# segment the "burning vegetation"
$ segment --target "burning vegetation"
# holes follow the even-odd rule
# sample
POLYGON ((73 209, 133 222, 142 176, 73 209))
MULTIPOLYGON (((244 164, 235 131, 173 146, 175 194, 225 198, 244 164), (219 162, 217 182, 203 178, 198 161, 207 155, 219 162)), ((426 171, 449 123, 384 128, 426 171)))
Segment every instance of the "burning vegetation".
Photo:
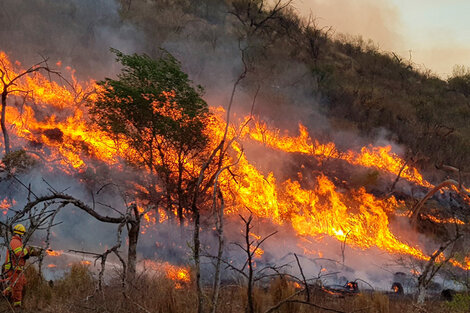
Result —
MULTIPOLYGON (((268 219, 279 225, 289 223, 299 236, 320 237, 324 235, 335 237, 342 242, 348 235, 348 244, 362 249, 376 247, 388 252, 409 255, 422 259, 427 259, 421 250, 400 240, 389 230, 389 214, 395 212, 400 205, 394 196, 381 200, 363 189, 340 192, 331 179, 321 174, 315 177, 311 187, 305 184, 305 179, 278 181, 273 172, 264 173, 255 167, 241 151, 242 144, 250 140, 262 143, 267 149, 272 148, 288 153, 303 153, 315 158, 336 158, 352 164, 372 168, 396 175, 401 172, 404 179, 424 187, 430 187, 417 170, 406 165, 402 159, 391 151, 391 147, 363 147, 360 152, 348 151, 341 153, 332 142, 322 144, 310 137, 306 128, 300 125, 300 135, 296 137, 280 136, 278 130, 268 130, 265 124, 254 122, 254 127, 229 125, 228 134, 232 152, 222 160, 224 166, 238 161, 231 171, 221 174, 220 187, 226 201, 231 204, 227 211, 230 216, 242 213, 244 207, 250 208, 254 215, 268 219), (239 178, 233 180, 232 175, 239 178)), ((163 138, 146 139, 149 134, 134 140, 155 145, 155 151, 168 151, 161 157, 155 155, 155 160, 147 160, 150 156, 140 154, 123 133, 112 139, 111 134, 93 126, 87 118, 82 96, 93 91, 94 82, 79 83, 75 81, 74 85, 80 96, 72 96, 67 87, 49 81, 38 72, 33 77, 25 80, 20 88, 24 90, 31 90, 31 100, 50 110, 60 109, 61 121, 55 114, 38 121, 34 108, 28 102, 23 105, 24 115, 14 107, 8 107, 6 119, 7 123, 15 126, 13 135, 17 138, 14 142, 41 143, 37 153, 69 174, 73 170, 84 172, 96 159, 118 169, 120 160, 131 159, 137 164, 144 164, 150 173, 163 164, 171 173, 178 174, 178 166, 184 167, 183 179, 192 179, 187 173, 197 173, 201 167, 192 157, 173 150, 172 146, 157 146, 163 138), (50 152, 44 156, 44 146, 50 152)), ((213 115, 207 117, 205 132, 208 139, 207 150, 213 150, 222 138, 225 122, 222 117, 223 110, 213 108, 213 115)), ((150 102, 152 107, 171 121, 181 119, 181 113, 173 112, 167 108, 176 104, 175 91, 162 92, 163 102, 157 102, 144 94, 143 99, 150 102)), ((10 60, 2 53, 2 62, 11 77, 24 71, 19 68, 15 70, 10 60)), ((167 214, 189 214, 187 206, 182 212, 169 206, 164 208, 167 214)), ((97 94, 88 95, 88 101, 96 101, 100 97, 102 86, 96 85, 97 94)), ((99 120, 103 114, 112 114, 111 108, 103 108, 94 112, 99 120)), ((153 212, 146 212, 144 222, 157 222, 150 218, 153 212)), ((241 118, 241 125, 250 118, 241 118)), ((124 116, 112 116, 125 121, 124 116)), ((106 92, 115 92, 114 87, 106 92)), ((150 147, 143 149, 151 153, 150 147)), ((135 101, 131 97, 125 101, 135 101)), ((189 186, 179 186, 185 189, 189 186)))
MULTIPOLYGON (((110 292, 118 280, 124 299, 138 298, 131 289, 139 281, 141 290, 160 290, 169 297, 168 307, 178 307, 173 297, 187 291, 189 302, 201 312, 206 304, 215 313, 230 297, 232 281, 243 280, 247 312, 253 313, 266 296, 262 288, 273 290, 273 305, 265 312, 273 312, 282 307, 297 310, 301 305, 342 312, 333 299, 351 297, 350 304, 360 311, 363 303, 386 301, 381 295, 364 295, 360 291, 373 289, 373 285, 353 276, 361 258, 377 258, 384 262, 392 262, 408 273, 385 288, 393 297, 416 291, 421 301, 437 276, 460 278, 470 269, 470 258, 466 247, 467 216, 455 212, 454 207, 468 208, 469 201, 462 174, 457 168, 459 179, 442 184, 431 175, 424 175, 410 156, 403 157, 389 144, 352 147, 328 139, 299 121, 297 132, 279 129, 255 110, 260 87, 255 92, 244 86, 253 99, 251 110, 234 110, 234 97, 254 70, 249 62, 253 50, 240 49, 244 69, 234 84, 229 105, 225 108, 204 98, 204 89, 191 81, 176 58, 164 49, 155 57, 112 50, 122 70, 115 78, 78 80, 74 70, 57 61, 53 70, 46 59, 29 68, 0 50, 0 92, 2 96, 2 181, 16 187, 7 195, 1 195, 0 208, 5 218, 5 232, 16 222, 29 222, 27 240, 41 242, 38 276, 42 276, 42 267, 56 271, 69 264, 69 273, 60 284, 67 286, 67 279, 96 284, 97 290, 110 292), (90 251, 77 244, 68 251, 50 249, 50 242, 59 238, 51 229, 61 226, 54 219, 70 207, 102 223, 115 226, 112 243, 96 244, 90 251), (65 178, 74 187, 60 186, 43 179, 45 187, 39 188, 28 182, 39 176, 65 178), (109 263, 118 269, 119 275, 104 276, 109 263), (77 263, 61 262, 74 253, 83 257, 77 263), (159 237, 159 229, 170 229, 167 240, 159 237), (138 242, 146 241, 146 247, 138 251, 138 242), (353 254, 351 266, 346 262, 348 253, 353 254), (90 278, 91 271, 96 268, 96 278, 90 278), (326 303, 316 304, 319 295, 326 303), (432 198, 436 203, 418 201, 432 198), (42 231, 40 239, 32 234, 42 231), (410 288, 407 279, 414 282, 410 288)), ((290 16, 289 2, 278 2, 271 9, 243 10, 243 6, 254 1, 233 1, 230 14, 256 28, 242 36, 249 44, 260 26, 274 18, 290 16)), ((311 26, 306 26, 305 34, 312 37, 311 26)), ((38 282, 37 288, 46 286, 38 282)))

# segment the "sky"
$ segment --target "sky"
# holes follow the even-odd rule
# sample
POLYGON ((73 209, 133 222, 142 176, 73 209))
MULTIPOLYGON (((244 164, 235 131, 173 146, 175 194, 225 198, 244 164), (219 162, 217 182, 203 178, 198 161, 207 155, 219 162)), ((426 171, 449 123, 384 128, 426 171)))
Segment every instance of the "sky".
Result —
POLYGON ((470 1, 463 0, 307 0, 296 0, 294 5, 301 14, 307 16, 311 13, 321 26, 332 26, 336 33, 348 33, 352 35, 362 35, 364 39, 372 39, 383 51, 393 51, 408 60, 411 56, 411 61, 422 69, 428 69, 444 78, 451 74, 454 65, 463 65, 470 68, 470 1))

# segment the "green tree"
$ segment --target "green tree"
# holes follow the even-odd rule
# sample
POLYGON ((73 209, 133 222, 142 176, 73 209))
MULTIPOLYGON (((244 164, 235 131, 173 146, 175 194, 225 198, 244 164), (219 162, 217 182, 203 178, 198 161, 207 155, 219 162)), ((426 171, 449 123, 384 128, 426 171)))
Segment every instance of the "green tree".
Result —
POLYGON ((161 58, 153 59, 146 55, 127 55, 112 49, 123 68, 117 79, 106 78, 98 83, 97 99, 88 103, 93 122, 115 139, 123 150, 125 157, 130 164, 147 170, 150 174, 150 184, 148 188, 149 200, 164 207, 168 211, 173 211, 176 207, 179 218, 183 220, 183 212, 191 207, 191 195, 189 191, 194 189, 198 177, 197 168, 203 158, 208 142, 204 129, 209 115, 207 103, 202 99, 203 90, 201 86, 194 86, 182 69, 180 64, 169 52, 163 51, 161 58))

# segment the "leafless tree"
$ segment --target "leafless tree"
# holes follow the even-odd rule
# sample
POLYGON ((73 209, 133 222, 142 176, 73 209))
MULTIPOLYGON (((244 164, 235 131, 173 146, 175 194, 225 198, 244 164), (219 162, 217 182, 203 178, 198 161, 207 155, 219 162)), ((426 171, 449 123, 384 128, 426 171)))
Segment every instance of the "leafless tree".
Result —
MULTIPOLYGON (((97 211, 94 203, 90 206, 72 196, 62 193, 54 192, 49 195, 36 198, 35 200, 28 203, 26 207, 31 208, 43 203, 54 201, 59 202, 65 206, 66 205, 70 204, 83 211, 99 221, 106 223, 116 224, 120 225, 118 233, 122 233, 122 225, 126 225, 128 232, 128 246, 127 269, 127 280, 133 280, 136 272, 137 256, 137 246, 140 229, 141 218, 146 212, 139 212, 135 203, 126 208, 126 212, 122 213, 115 209, 113 210, 119 214, 117 217, 104 215, 97 211)), ((106 255, 115 251, 118 247, 111 249, 106 255)))
POLYGON ((238 19, 238 20, 247 30, 249 36, 250 36, 264 28, 269 21, 279 18, 280 13, 284 10, 289 7, 293 0, 289 0, 285 1, 281 0, 276 0, 272 6, 269 6, 268 1, 262 0, 236 0, 232 2, 232 9, 228 12, 238 19))
POLYGON ((6 115, 7 99, 8 95, 13 94, 22 94, 26 96, 30 91, 18 87, 18 82, 25 77, 31 74, 36 72, 43 71, 55 74, 61 77, 60 73, 49 68, 47 63, 48 59, 43 58, 43 60, 33 65, 26 70, 18 74, 12 72, 12 70, 8 68, 6 63, 0 59, 0 63, 1 103, 1 114, 0 123, 3 134, 5 147, 5 154, 8 154, 10 151, 10 141, 8 132, 6 124, 6 115))
MULTIPOLYGON (((200 213, 199 204, 201 200, 200 198, 208 192, 210 187, 214 187, 214 194, 213 199, 217 202, 217 196, 222 195, 217 192, 217 180, 219 176, 223 171, 228 169, 235 164, 224 167, 223 163, 232 144, 237 137, 229 138, 228 133, 230 122, 231 111, 237 89, 242 80, 245 78, 248 72, 248 66, 245 59, 245 50, 240 47, 241 57, 243 65, 243 69, 233 86, 226 114, 226 121, 224 135, 220 142, 210 155, 202 166, 200 170, 193 194, 191 208, 194 222, 193 241, 193 256, 195 264, 197 293, 198 297, 198 313, 204 312, 203 294, 201 282, 200 259, 201 242, 200 241, 200 213)), ((218 226, 219 238, 219 251, 223 251, 223 207, 216 218, 218 226)), ((218 291, 215 291, 212 301, 214 306, 217 307, 218 291)), ((218 286, 219 277, 215 278, 214 286, 218 286)), ((257 98, 255 94, 252 109, 257 98)), ((214 203, 215 207, 218 204, 214 203)), ((242 128, 246 125, 247 121, 242 128)))
POLYGON ((418 277, 418 288, 417 303, 420 304, 424 303, 427 288, 432 281, 435 276, 443 266, 447 264, 451 260, 454 255, 455 251, 454 252, 455 243, 461 238, 461 234, 457 232, 454 238, 453 238, 442 245, 431 255, 429 259, 426 263, 421 273, 418 277), (437 261, 438 259, 449 247, 451 248, 447 255, 437 261))
POLYGON ((319 58, 321 49, 325 46, 328 41, 328 37, 333 30, 332 27, 319 27, 317 20, 311 14, 303 26, 303 31, 304 37, 306 41, 306 45, 311 58, 316 62, 319 58))
MULTIPOLYGON (((29 228, 24 237, 26 243, 36 230, 46 230, 46 240, 44 249, 48 249, 50 244, 50 236, 51 228, 58 224, 54 222, 57 214, 67 206, 72 206, 83 211, 100 222, 114 224, 118 224, 116 244, 102 254, 90 253, 101 259, 103 268, 107 257, 110 253, 116 254, 123 265, 123 276, 127 280, 132 281, 136 275, 137 255, 137 247, 140 230, 141 220, 144 214, 152 209, 150 207, 140 213, 135 203, 127 206, 127 201, 124 201, 126 207, 123 213, 111 206, 99 202, 97 203, 94 198, 91 206, 72 196, 58 191, 45 181, 44 182, 49 185, 49 194, 40 196, 37 195, 32 191, 31 186, 27 186, 14 176, 13 177, 26 188, 28 193, 27 202, 23 208, 19 210, 9 209, 15 213, 4 222, 0 222, 0 230, 8 241, 8 230, 12 231, 12 225, 21 222, 29 222, 29 228), (121 245, 121 235, 124 227, 128 228, 127 229, 128 240, 127 265, 117 252, 121 245), (119 216, 108 216, 98 211, 97 205, 113 211, 119 216)), ((41 257, 40 261, 42 265, 41 257)))

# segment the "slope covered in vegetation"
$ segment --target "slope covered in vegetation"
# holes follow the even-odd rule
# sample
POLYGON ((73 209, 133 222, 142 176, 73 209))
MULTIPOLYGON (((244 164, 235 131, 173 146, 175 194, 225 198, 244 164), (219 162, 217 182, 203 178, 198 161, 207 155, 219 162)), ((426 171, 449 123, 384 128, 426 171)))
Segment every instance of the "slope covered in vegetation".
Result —
POLYGON ((335 34, 334 28, 319 27, 315 18, 308 20, 300 18, 294 7, 283 1, 276 6, 269 6, 268 1, 252 0, 228 0, 224 2, 207 0, 193 1, 176 0, 162 1, 123 0, 121 15, 124 20, 130 21, 142 29, 154 46, 175 47, 174 43, 186 40, 188 49, 187 61, 192 64, 189 69, 193 74, 205 71, 198 68, 207 65, 207 61, 199 55, 203 51, 215 58, 226 58, 219 63, 241 63, 240 51, 236 51, 238 47, 243 50, 248 70, 247 78, 243 82, 246 92, 253 92, 259 87, 263 99, 256 112, 265 115, 281 123, 286 116, 302 119, 308 126, 326 123, 318 120, 318 114, 327 119, 328 131, 345 131, 375 140, 386 128, 385 137, 408 148, 407 158, 424 168, 443 163, 450 164, 464 170, 468 167, 468 157, 470 150, 470 125, 468 121, 470 113, 470 74, 464 69, 454 70, 454 76, 446 79, 438 77, 428 70, 418 69, 411 60, 405 60, 393 53, 383 52, 372 42, 346 35, 335 34), (315 114, 303 115, 304 108, 311 106, 315 114), (198 51, 192 42, 197 42, 198 51))

